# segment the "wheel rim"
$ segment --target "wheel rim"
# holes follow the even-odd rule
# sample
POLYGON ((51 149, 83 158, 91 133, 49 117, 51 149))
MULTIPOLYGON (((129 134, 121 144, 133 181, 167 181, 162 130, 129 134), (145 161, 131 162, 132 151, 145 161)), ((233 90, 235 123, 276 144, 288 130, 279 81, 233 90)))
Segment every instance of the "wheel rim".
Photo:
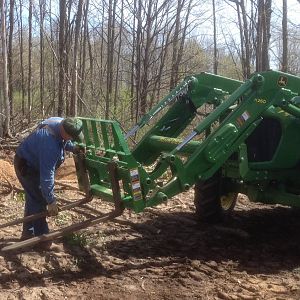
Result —
POLYGON ((226 195, 221 196, 220 201, 221 206, 223 210, 230 210, 234 207, 236 199, 237 194, 235 193, 229 193, 226 195))

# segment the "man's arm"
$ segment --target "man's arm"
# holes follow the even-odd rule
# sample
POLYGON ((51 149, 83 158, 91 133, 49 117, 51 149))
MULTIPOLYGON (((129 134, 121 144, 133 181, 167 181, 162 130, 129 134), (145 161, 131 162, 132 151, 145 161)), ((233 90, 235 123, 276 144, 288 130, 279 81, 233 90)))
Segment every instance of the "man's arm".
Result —
POLYGON ((54 192, 54 184, 55 170, 56 164, 61 154, 60 152, 61 150, 55 139, 55 137, 47 132, 48 131, 42 129, 40 135, 41 133, 39 152, 39 163, 40 179, 41 191, 43 196, 46 200, 48 204, 50 204, 55 201, 54 192))
POLYGON ((80 146, 77 144, 75 144, 71 141, 67 141, 65 145, 65 150, 71 152, 75 154, 77 154, 81 152, 81 153, 85 153, 85 151, 86 151, 84 147, 80 146))
POLYGON ((74 152, 75 144, 71 141, 67 141, 65 144, 65 150, 69 152, 74 152))

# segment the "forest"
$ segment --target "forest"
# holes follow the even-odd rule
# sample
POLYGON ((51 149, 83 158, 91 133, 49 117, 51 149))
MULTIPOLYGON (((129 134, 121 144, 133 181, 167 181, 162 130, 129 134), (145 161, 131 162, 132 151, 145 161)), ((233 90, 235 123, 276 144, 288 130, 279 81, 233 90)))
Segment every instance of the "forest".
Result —
POLYGON ((186 75, 203 72, 208 72, 245 81, 253 72, 274 69, 298 75, 300 71, 300 24, 295 21, 296 15, 300 13, 300 0, 99 0, 47 0, 1 0, 1 46, 0 137, 8 137, 40 120, 49 116, 84 116, 109 119, 117 119, 123 127, 128 129, 134 123, 170 90, 176 86, 186 75))

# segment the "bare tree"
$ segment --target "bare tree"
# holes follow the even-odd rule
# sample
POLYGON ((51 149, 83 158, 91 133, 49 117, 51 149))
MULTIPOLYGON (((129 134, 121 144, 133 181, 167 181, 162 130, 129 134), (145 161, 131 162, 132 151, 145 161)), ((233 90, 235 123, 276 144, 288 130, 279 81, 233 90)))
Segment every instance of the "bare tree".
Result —
POLYGON ((25 92, 26 94, 25 87, 25 80, 24 61, 24 50, 23 31, 23 5, 22 0, 20 0, 19 3, 19 16, 18 23, 19 37, 20 53, 19 51, 20 60, 21 80, 22 108, 22 114, 24 117, 25 113, 25 92))
POLYGON ((142 20, 142 0, 135 0, 135 9, 137 22, 136 29, 136 36, 135 40, 136 42, 135 46, 136 50, 136 55, 134 63, 135 82, 136 102, 136 115, 135 113, 136 120, 138 120, 140 116, 141 99, 141 69, 140 69, 142 58, 142 33, 143 29, 142 20))
MULTIPOLYGON (((50 101, 51 101, 49 106, 47 112, 52 110, 52 113, 56 115, 57 114, 56 105, 56 100, 55 102, 56 97, 57 85, 56 71, 57 67, 56 60, 56 55, 52 54, 51 65, 51 70, 50 74, 51 77, 49 85, 52 87, 49 89, 50 97, 50 101)), ((54 41, 55 39, 55 35, 52 16, 52 0, 50 0, 49 3, 49 9, 48 7, 49 12, 49 16, 50 34, 50 41, 54 41)))
POLYGON ((5 0, 0 0, 1 8, 1 29, 2 51, 2 68, 3 76, 2 80, 3 98, 3 108, 5 109, 1 110, 1 118, 3 122, 2 121, 1 136, 2 136, 6 137, 11 135, 10 132, 10 107, 8 91, 8 85, 7 54, 6 31, 6 17, 5 13, 6 9, 6 5, 5 0), (2 111, 5 113, 3 115, 2 111), (4 116, 4 121, 3 119, 4 116))
MULTIPOLYGON (((84 29, 83 30, 83 34, 81 46, 81 51, 82 53, 81 58, 80 71, 81 69, 80 76, 81 77, 80 84, 80 98, 83 99, 84 97, 85 84, 86 74, 86 68, 87 56, 86 51, 89 34, 88 33, 89 28, 88 21, 89 0, 86 0, 86 3, 83 9, 84 9, 83 18, 83 25, 84 29)), ((78 110, 80 111, 77 113, 81 114, 82 112, 82 103, 80 100, 78 110)))
POLYGON ((215 0, 212 0, 213 10, 213 21, 214 45, 213 65, 214 74, 218 74, 218 66, 217 49, 217 37, 216 20, 216 15, 215 0))
POLYGON ((258 0, 258 11, 257 32, 256 55, 256 71, 263 71, 269 69, 269 50, 268 52, 270 41, 270 30, 271 12, 271 8, 272 0, 258 0))
POLYGON ((114 68, 113 63, 114 65, 114 58, 115 36, 115 26, 116 12, 116 8, 117 0, 109 0, 108 14, 107 35, 107 84, 106 91, 105 104, 106 102, 105 109, 105 118, 109 118, 110 106, 110 102, 112 99, 113 80, 114 68))
POLYGON ((59 8, 60 13, 59 22, 59 79, 58 100, 58 112, 57 110, 58 116, 62 116, 64 114, 65 110, 64 92, 65 84, 65 69, 64 71, 65 63, 66 49, 65 38, 65 34, 66 12, 66 0, 62 0, 58 3, 60 3, 59 8))
POLYGON ((83 6, 85 1, 83 0, 79 0, 75 24, 75 36, 74 40, 73 59, 72 80, 71 94, 70 109, 70 114, 74 117, 77 113, 78 104, 77 106, 78 81, 78 52, 80 35, 80 31, 82 23, 82 18, 83 6))
MULTIPOLYGON (((251 32, 249 27, 250 27, 248 23, 248 19, 245 2, 244 0, 227 0, 236 4, 236 8, 238 20, 238 24, 240 36, 240 44, 241 42, 240 51, 240 57, 242 68, 243 78, 245 79, 249 77, 251 72, 250 64, 251 64, 250 60, 251 54, 250 43, 250 39, 249 32, 251 32)), ((253 19, 252 22, 254 21, 253 19)))
MULTIPOLYGON (((247 78, 253 69, 262 70, 269 68, 268 52, 271 36, 270 25, 275 26, 271 17, 271 0, 208 0, 204 1, 182 0, 105 0, 101 2, 94 0, 60 1, 58 6, 52 5, 55 1, 7 0, 7 31, 9 96, 11 113, 15 110, 14 116, 19 117, 18 110, 19 102, 12 99, 19 92, 22 97, 22 112, 32 118, 50 114, 64 115, 87 114, 108 118, 113 117, 129 120, 138 119, 155 103, 186 74, 210 70, 223 75, 247 78), (217 37, 220 21, 219 9, 224 2, 236 11, 234 21, 239 33, 234 37, 235 30, 229 33, 224 44, 217 37), (211 35, 206 32, 202 34, 200 26, 204 22, 213 22, 211 35), (202 10, 209 9, 208 2, 212 7, 212 19, 205 21, 202 10), (35 95, 40 95, 40 105, 33 106, 35 95), (33 15, 33 3, 39 4, 33 15), (213 43, 212 60, 208 59, 210 52, 213 43), (194 25, 200 30, 193 33, 194 25)), ((297 56, 297 44, 292 42, 293 31, 289 30, 289 49, 287 49, 287 0, 283 0, 283 9, 282 30, 277 31, 280 35, 273 39, 274 31, 272 31, 272 42, 282 41, 282 53, 278 58, 282 70, 298 71, 298 60, 287 56, 287 50, 297 56)), ((227 25, 224 14, 222 19, 223 31, 227 25)))
POLYGON ((172 64, 170 80, 170 89, 173 89, 176 84, 176 80, 175 78, 178 71, 177 59, 178 55, 180 38, 179 36, 180 32, 181 20, 181 12, 182 12, 185 0, 178 0, 177 3, 177 7, 175 23, 175 28, 173 37, 172 48, 172 53, 173 51, 172 58, 172 64))
POLYGON ((8 91, 10 106, 10 111, 12 117, 13 115, 13 92, 14 94, 13 87, 13 42, 14 22, 14 6, 15 2, 14 0, 10 0, 9 13, 9 31, 8 50, 8 84, 9 88, 8 91))
POLYGON ((288 39, 287 20, 287 0, 283 0, 283 8, 282 27, 282 62, 281 69, 283 72, 287 72, 288 68, 288 39))
POLYGON ((120 19, 118 43, 117 57, 116 64, 116 74, 114 98, 114 115, 116 114, 117 106, 117 98, 119 86, 119 82, 121 81, 119 78, 120 69, 121 51, 121 47, 123 42, 122 38, 123 36, 123 32, 124 12, 124 0, 121 0, 120 15, 120 19))
POLYGON ((45 9, 45 0, 39 0, 40 16, 40 99, 41 111, 43 118, 45 114, 44 96, 45 76, 45 64, 44 45, 44 29, 45 9))
POLYGON ((29 0, 29 6, 28 25, 29 30, 28 43, 28 73, 27 92, 28 118, 29 124, 31 121, 32 99, 32 15, 33 5, 32 0, 29 0))
POLYGON ((240 0, 240 7, 241 9, 242 21, 239 16, 239 19, 241 36, 241 40, 245 41, 244 42, 242 46, 244 54, 242 62, 242 66, 244 79, 249 78, 251 72, 250 67, 250 47, 249 28, 247 18, 247 14, 244 0, 240 0))

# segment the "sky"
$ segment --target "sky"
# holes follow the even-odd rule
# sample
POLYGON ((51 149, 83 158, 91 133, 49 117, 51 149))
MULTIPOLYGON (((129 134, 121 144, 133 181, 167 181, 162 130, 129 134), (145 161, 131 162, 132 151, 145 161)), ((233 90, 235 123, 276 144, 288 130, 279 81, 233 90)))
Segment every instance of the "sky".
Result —
MULTIPOLYGON (((293 23, 296 25, 300 25, 300 17, 299 19, 300 11, 300 3, 296 0, 287 0, 288 8, 288 19, 293 23)), ((280 10, 281 12, 282 10, 282 0, 273 0, 274 6, 280 10)))
MULTIPOLYGON (((224 46, 233 39, 239 43, 239 30, 237 24, 237 17, 235 7, 235 5, 230 6, 223 1, 218 1, 217 12, 218 27, 217 30, 217 42, 220 47, 224 46)), ((287 0, 288 20, 288 26, 300 30, 300 3, 296 0, 287 0)), ((208 6, 203 6, 207 10, 206 16, 208 16, 205 23, 199 28, 199 32, 201 36, 206 36, 210 42, 212 42, 213 34, 212 28, 211 7, 211 2, 207 1, 208 6)), ((282 16, 282 0, 272 0, 272 5, 273 9, 272 14, 272 20, 273 24, 278 24, 271 30, 275 30, 274 35, 276 30, 281 28, 282 16)), ((278 62, 276 59, 276 52, 278 49, 276 44, 272 44, 274 45, 270 45, 272 49, 271 54, 271 60, 272 68, 275 68, 278 62)))
MULTIPOLYGON (((223 4, 217 13, 218 15, 219 13, 218 20, 220 20, 220 25, 223 29, 222 34, 218 29, 219 38, 223 38, 219 35, 226 34, 223 30, 227 29, 227 34, 239 36, 239 31, 237 25, 237 17, 235 4, 231 6, 223 3, 223 4)), ((288 21, 291 26, 300 28, 300 3, 296 0, 287 0, 288 8, 287 7, 288 13, 288 21)), ((278 23, 278 27, 281 27, 282 17, 282 0, 273 0, 272 3, 273 10, 272 13, 272 22, 278 23)), ((211 28, 211 24, 207 24, 210 28, 211 28)), ((212 34, 211 30, 207 31, 212 34)))

